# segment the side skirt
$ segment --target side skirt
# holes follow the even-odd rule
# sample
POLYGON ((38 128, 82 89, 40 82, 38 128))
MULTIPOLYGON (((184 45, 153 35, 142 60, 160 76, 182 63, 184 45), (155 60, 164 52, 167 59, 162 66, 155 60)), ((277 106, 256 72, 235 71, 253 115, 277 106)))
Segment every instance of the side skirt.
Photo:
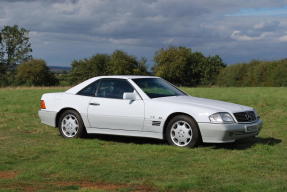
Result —
POLYGON ((146 137, 150 138, 163 139, 163 137, 162 133, 151 132, 137 131, 126 130, 112 129, 108 129, 90 128, 86 128, 87 133, 96 134, 100 134, 117 135, 127 136, 142 137, 146 137))

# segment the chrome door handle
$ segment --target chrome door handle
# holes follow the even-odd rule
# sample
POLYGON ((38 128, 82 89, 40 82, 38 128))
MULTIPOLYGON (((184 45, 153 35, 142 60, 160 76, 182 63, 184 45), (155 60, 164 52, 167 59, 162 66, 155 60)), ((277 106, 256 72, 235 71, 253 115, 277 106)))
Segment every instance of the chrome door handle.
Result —
POLYGON ((88 103, 91 105, 95 106, 99 106, 101 104, 97 103, 88 103))

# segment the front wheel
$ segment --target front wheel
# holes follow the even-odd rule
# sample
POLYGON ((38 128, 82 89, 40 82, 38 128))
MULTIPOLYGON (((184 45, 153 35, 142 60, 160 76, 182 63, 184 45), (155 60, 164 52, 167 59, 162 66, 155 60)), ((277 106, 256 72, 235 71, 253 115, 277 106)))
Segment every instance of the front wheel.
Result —
POLYGON ((170 120, 167 126, 166 133, 166 138, 169 144, 181 147, 193 147, 197 146, 200 140, 200 136, 197 125, 194 120, 190 117, 185 115, 180 115, 176 116, 170 120))
POLYGON ((86 131, 82 120, 81 117, 76 111, 72 110, 67 110, 60 116, 59 127, 60 134, 65 138, 74 138, 83 137, 86 135, 86 131))

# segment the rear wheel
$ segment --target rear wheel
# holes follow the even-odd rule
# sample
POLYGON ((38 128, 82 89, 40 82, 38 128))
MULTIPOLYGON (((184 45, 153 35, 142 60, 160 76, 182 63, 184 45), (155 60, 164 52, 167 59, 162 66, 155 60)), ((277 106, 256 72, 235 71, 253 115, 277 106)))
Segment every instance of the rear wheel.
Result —
POLYGON ((200 140, 200 136, 196 122, 190 117, 185 115, 178 115, 171 119, 168 123, 166 131, 166 138, 169 144, 181 147, 193 147, 197 146, 200 140))
POLYGON ((82 120, 80 116, 76 111, 72 110, 67 110, 61 114, 59 121, 59 131, 61 135, 65 138, 77 138, 86 136, 86 131, 82 120))

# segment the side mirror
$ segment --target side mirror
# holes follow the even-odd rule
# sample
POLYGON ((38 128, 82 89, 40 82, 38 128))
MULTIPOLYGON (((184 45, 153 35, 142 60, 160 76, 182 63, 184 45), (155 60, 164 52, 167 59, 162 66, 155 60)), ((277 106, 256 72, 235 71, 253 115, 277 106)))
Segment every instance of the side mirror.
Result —
POLYGON ((136 93, 132 92, 124 92, 123 95, 123 99, 125 100, 129 100, 133 101, 136 100, 137 96, 136 98, 136 93))

